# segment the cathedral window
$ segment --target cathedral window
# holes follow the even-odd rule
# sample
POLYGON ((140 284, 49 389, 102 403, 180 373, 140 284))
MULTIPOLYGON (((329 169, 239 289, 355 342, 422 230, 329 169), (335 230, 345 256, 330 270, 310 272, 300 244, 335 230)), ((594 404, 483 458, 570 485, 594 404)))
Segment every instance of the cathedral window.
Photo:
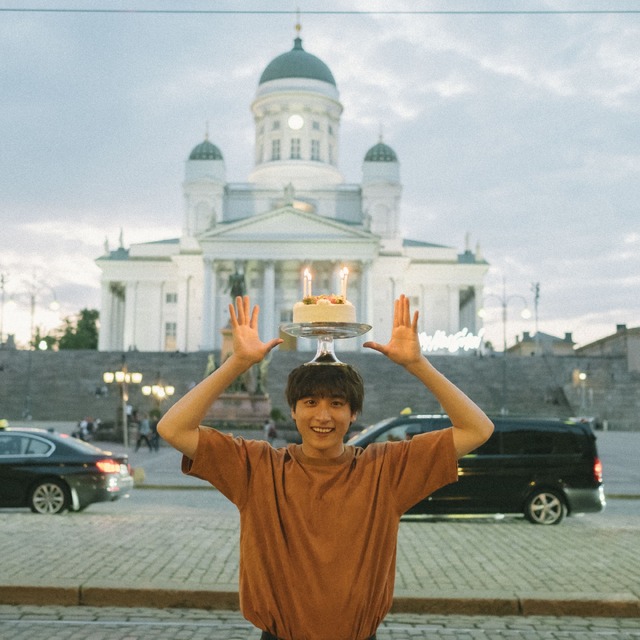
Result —
POLYGON ((272 130, 279 130, 280 128, 280 121, 278 120, 274 120, 272 124, 272 130))
POLYGON ((318 121, 313 121, 312 124, 312 129, 318 131, 320 130, 320 122, 318 121))
POLYGON ((312 140, 311 143, 311 160, 317 161, 321 161, 320 154, 320 141, 318 140, 312 140))
POLYGON ((301 159, 301 146, 299 138, 291 138, 290 157, 292 159, 301 159))
POLYGON ((177 293, 166 293, 165 298, 165 302, 168 304, 176 304, 177 302, 177 293))
POLYGON ((166 351, 175 351, 177 348, 177 322, 166 322, 165 325, 165 339, 164 339, 166 351))
POLYGON ((328 128, 328 133, 331 135, 333 135, 333 129, 331 125, 329 125, 328 128))
POLYGON ((273 140, 272 142, 272 146, 271 159, 274 160, 280 160, 280 140, 273 140))

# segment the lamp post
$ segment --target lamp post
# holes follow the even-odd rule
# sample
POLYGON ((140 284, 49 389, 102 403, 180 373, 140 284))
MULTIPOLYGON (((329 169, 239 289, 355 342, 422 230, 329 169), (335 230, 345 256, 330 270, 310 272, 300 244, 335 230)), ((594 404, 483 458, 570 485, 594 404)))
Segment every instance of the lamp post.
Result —
POLYGON ((123 427, 123 444, 126 450, 129 446, 128 421, 127 405, 129 398, 129 384, 141 384, 143 375, 138 372, 129 372, 126 362, 126 357, 123 353, 122 360, 121 370, 104 372, 103 375, 103 381, 107 384, 115 383, 119 385, 120 391, 120 408, 123 427))
MULTIPOLYGON (((506 291, 506 281, 503 276, 503 281, 502 294, 489 294, 483 298, 483 301, 493 298, 497 299, 501 306, 502 331, 503 341, 502 376, 502 391, 501 414, 505 416, 508 412, 507 403, 507 332, 508 306, 511 301, 518 300, 524 303, 525 307, 521 312, 521 317, 527 319, 531 317, 531 313, 528 307, 527 299, 523 295, 515 294, 507 296, 506 291)), ((485 308, 481 308, 477 314, 482 318, 486 316, 485 308)))
POLYGON ((175 394, 175 387, 171 385, 164 385, 159 378, 156 384, 143 386, 141 389, 142 394, 146 396, 153 396, 157 406, 159 408, 161 401, 175 394))
MULTIPOLYGON (((37 296, 43 291, 48 291, 52 298, 48 308, 56 312, 60 307, 54 289, 48 285, 41 283, 34 277, 32 281, 28 284, 28 292, 30 311, 30 335, 28 347, 27 368, 27 374, 25 394, 25 403, 23 411, 23 418, 30 421, 32 416, 31 405, 32 401, 31 396, 32 360, 33 351, 38 347, 35 342, 35 315, 37 296)), ((4 307, 4 281, 2 282, 2 302, 4 307)))
POLYGON ((5 296, 5 287, 7 276, 8 275, 4 273, 0 273, 0 347, 4 346, 4 318, 5 296))

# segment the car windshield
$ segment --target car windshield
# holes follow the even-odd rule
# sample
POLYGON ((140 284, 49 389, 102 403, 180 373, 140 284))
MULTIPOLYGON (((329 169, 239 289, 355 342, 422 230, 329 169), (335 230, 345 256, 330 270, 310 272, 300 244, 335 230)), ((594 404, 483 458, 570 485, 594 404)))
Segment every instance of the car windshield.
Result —
POLYGON ((355 435, 349 439, 348 444, 356 440, 360 440, 362 438, 375 431, 384 427, 391 422, 397 418, 393 417, 381 421, 369 426, 355 435))

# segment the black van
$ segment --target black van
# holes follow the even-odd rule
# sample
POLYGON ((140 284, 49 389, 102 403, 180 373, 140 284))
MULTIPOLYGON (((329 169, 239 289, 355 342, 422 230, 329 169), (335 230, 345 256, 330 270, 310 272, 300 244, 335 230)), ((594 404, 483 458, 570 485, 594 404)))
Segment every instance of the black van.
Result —
MULTIPOLYGON (((495 426, 495 432, 484 445, 458 461, 459 481, 444 487, 410 509, 408 514, 455 514, 522 513, 531 523, 548 525, 560 523, 566 515, 602 511, 606 505, 602 481, 602 466, 597 453, 595 438, 589 423, 577 420, 544 419, 501 416, 491 418, 495 426)), ((372 443, 407 439, 417 434, 447 428, 451 423, 447 416, 435 415, 404 415, 384 420, 369 427, 349 440, 349 444, 364 447, 372 443)))

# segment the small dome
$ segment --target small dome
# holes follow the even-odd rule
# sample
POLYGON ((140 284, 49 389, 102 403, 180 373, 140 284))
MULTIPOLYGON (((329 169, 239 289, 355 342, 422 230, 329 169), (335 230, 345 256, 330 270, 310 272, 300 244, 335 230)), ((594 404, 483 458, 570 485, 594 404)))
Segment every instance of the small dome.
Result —
POLYGON ((379 142, 368 150, 364 159, 365 162, 397 162, 398 160, 396 153, 392 148, 382 142, 379 142))
POLYGON ((263 72, 259 82, 260 85, 269 81, 285 78, 306 78, 319 80, 330 84, 336 86, 335 80, 330 70, 327 65, 315 56, 306 52, 302 47, 302 38, 296 37, 294 41, 294 46, 292 50, 277 57, 270 62, 263 72))
POLYGON ((198 144, 191 152, 189 156, 189 160, 223 160, 223 157, 219 149, 206 138, 202 143, 198 144))

